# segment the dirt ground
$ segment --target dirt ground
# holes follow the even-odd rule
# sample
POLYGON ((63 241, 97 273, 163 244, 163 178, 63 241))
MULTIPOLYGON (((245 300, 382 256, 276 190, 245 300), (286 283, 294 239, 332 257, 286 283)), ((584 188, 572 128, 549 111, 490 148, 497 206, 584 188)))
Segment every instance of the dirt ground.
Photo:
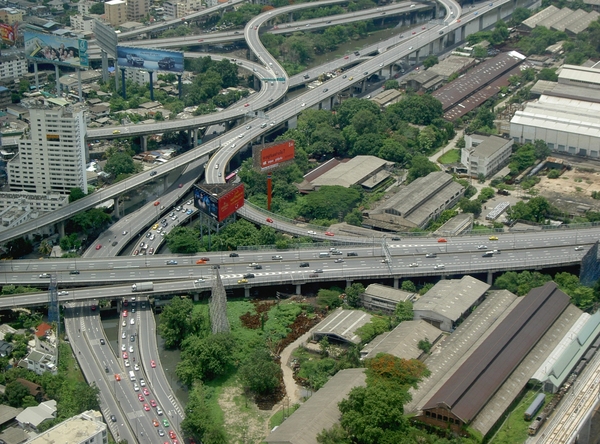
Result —
POLYGON ((585 171, 578 168, 575 168, 569 171, 565 171, 559 179, 549 179, 541 175, 541 180, 535 187, 540 196, 547 198, 550 202, 562 210, 574 214, 583 213, 582 210, 587 209, 594 211, 600 211, 600 200, 592 199, 591 194, 594 191, 600 192, 600 171, 585 171))
POLYGON ((273 413, 271 410, 261 410, 255 405, 253 401, 246 398, 243 393, 241 387, 225 387, 219 397, 219 403, 224 415, 224 424, 232 443, 260 443, 268 435, 269 429, 269 419, 273 413))

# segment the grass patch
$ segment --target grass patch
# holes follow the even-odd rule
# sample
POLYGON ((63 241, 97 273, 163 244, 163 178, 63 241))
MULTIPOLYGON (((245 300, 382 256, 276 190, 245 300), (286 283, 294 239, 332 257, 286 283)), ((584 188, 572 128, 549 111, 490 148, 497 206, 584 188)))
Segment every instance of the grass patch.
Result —
MULTIPOLYGON (((528 437, 528 428, 531 422, 524 420, 524 413, 540 391, 534 390, 530 390, 524 394, 519 403, 509 414, 507 418, 491 441, 495 444, 517 444, 524 443, 528 437)), ((545 405, 551 400, 551 396, 547 395, 545 405)))
POLYGON ((456 163, 460 161, 460 150, 456 149, 452 149, 444 154, 438 158, 438 162, 442 164, 449 164, 456 163))
POLYGON ((61 341, 59 344, 59 369, 61 374, 65 376, 66 379, 70 381, 85 382, 83 374, 74 356, 73 355, 71 347, 68 343, 61 341))
POLYGON ((275 427, 281 425, 285 419, 289 418, 289 416, 297 410, 300 406, 299 404, 295 404, 287 408, 281 409, 270 418, 270 424, 269 426, 271 430, 275 427))

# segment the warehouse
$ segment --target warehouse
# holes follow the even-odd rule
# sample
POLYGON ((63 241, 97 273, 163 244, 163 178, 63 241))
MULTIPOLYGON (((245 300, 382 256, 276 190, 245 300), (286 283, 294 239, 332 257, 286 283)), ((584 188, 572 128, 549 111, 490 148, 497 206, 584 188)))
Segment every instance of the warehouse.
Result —
POLYGON ((398 302, 410 301, 417 297, 415 293, 408 292, 379 284, 370 284, 361 295, 361 302, 364 308, 373 311, 380 311, 387 314, 391 314, 395 312, 398 302))
POLYGON ((444 331, 452 331, 458 321, 467 316, 473 306, 479 304, 483 299, 486 292, 491 286, 470 276, 464 276, 459 280, 441 280, 424 295, 413 304, 414 320, 422 319, 436 327, 444 331))
MULTIPOLYGON (((360 184, 368 188, 371 188, 385 180, 391 175, 388 170, 395 164, 371 155, 361 155, 345 161, 337 161, 332 167, 324 168, 325 164, 305 175, 305 180, 310 182, 310 186, 313 190, 317 190, 322 186, 340 185, 347 188, 353 185, 360 184)), ((304 184, 303 189, 308 188, 304 184)))
POLYGON ((399 358, 406 359, 417 359, 424 353, 419 347, 419 342, 423 340, 435 345, 442 336, 443 332, 437 328, 422 320, 417 321, 404 321, 391 331, 381 334, 375 338, 361 350, 361 358, 365 359, 374 358, 380 353, 390 354, 399 358))
POLYGON ((313 339, 319 341, 322 337, 327 337, 331 340, 353 344, 357 344, 361 342, 360 337, 354 332, 364 325, 370 322, 372 316, 360 310, 345 310, 339 307, 311 330, 313 339))

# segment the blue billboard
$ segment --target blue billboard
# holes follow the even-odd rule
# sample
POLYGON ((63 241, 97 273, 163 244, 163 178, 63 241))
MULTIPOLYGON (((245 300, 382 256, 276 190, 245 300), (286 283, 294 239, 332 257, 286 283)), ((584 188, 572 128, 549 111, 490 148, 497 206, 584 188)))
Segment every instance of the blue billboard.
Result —
POLYGON ((80 68, 89 68, 88 53, 88 43, 86 40, 61 37, 53 35, 26 31, 24 34, 24 45, 26 57, 35 61, 42 62, 46 62, 58 65, 75 67, 80 68))
POLYGON ((184 68, 184 60, 183 53, 179 52, 156 49, 152 49, 136 47, 117 46, 118 65, 121 67, 128 67, 138 69, 142 69, 146 71, 161 71, 177 73, 183 72, 184 68))

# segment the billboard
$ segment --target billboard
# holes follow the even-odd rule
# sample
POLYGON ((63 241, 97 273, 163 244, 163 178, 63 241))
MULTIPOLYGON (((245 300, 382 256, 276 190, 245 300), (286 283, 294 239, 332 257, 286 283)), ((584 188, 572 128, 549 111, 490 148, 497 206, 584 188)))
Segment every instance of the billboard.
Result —
POLYGON ((237 184, 234 186, 228 184, 223 186, 217 185, 194 186, 194 205, 200 211, 220 222, 224 220, 244 205, 244 184, 237 184))
POLYGON ((35 61, 42 62, 46 62, 58 65, 69 66, 79 68, 86 68, 89 66, 88 57, 88 43, 86 40, 61 37, 53 35, 32 32, 26 31, 24 35, 24 44, 26 57, 35 61))
POLYGON ((105 52, 113 57, 116 57, 116 49, 118 44, 118 40, 117 33, 109 26, 94 18, 93 30, 96 38, 97 45, 105 52))
POLYGON ((117 51, 118 65, 121 67, 128 67, 138 69, 142 69, 146 71, 161 71, 177 73, 182 73, 184 69, 184 60, 183 53, 179 52, 156 49, 151 49, 135 47, 117 46, 117 51))
POLYGON ((3 40, 1 41, 13 43, 15 42, 15 29, 11 26, 6 24, 0 23, 0 38, 3 40))
POLYGON ((264 148, 260 151, 260 168, 265 169, 275 167, 284 162, 294 159, 295 153, 295 142, 292 140, 286 140, 288 141, 278 142, 264 148))

